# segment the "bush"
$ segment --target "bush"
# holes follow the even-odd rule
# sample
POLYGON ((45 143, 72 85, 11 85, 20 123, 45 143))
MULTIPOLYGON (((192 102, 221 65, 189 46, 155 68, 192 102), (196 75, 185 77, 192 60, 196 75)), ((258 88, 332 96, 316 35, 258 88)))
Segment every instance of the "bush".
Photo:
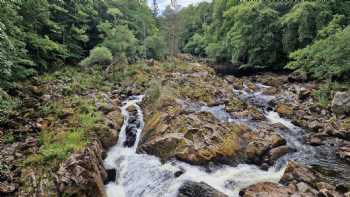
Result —
POLYGON ((125 25, 119 25, 115 27, 110 26, 110 25, 103 24, 98 27, 106 34, 103 42, 101 46, 108 48, 112 54, 114 58, 118 60, 119 63, 121 58, 122 59, 127 58, 129 62, 135 62, 134 58, 138 55, 136 55, 139 47, 138 42, 133 32, 125 25))
POLYGON ((86 66, 90 66, 98 64, 101 65, 108 65, 112 63, 113 57, 111 52, 108 48, 104 47, 96 47, 90 51, 90 55, 80 63, 81 65, 86 66))

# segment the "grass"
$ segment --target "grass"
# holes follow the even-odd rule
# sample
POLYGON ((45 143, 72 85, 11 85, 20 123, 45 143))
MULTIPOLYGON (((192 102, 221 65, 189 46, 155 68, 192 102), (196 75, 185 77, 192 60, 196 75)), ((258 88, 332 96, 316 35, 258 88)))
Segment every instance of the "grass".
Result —
POLYGON ((0 89, 0 124, 5 123, 9 115, 12 113, 19 107, 20 103, 19 99, 14 98, 9 96, 4 92, 0 89))
POLYGON ((30 156, 27 160, 25 164, 43 164, 41 165, 47 164, 51 166, 57 165, 61 161, 65 159, 72 153, 76 151, 82 150, 88 144, 88 140, 85 131, 82 129, 76 129, 78 130, 64 131, 60 132, 56 132, 48 130, 42 132, 40 136, 40 141, 41 147, 38 153, 30 156))
POLYGON ((41 114, 54 117, 55 124, 46 129, 42 130, 40 136, 40 150, 35 154, 29 156, 25 162, 25 165, 39 165, 43 166, 47 165, 54 168, 57 167, 60 162, 68 158, 68 156, 77 151, 83 150, 89 142, 88 136, 96 124, 102 121, 102 114, 96 110, 95 102, 88 97, 78 96, 69 96, 64 99, 48 103, 40 108, 41 114), (69 108, 72 112, 68 118, 61 115, 62 113, 69 108), (66 124, 61 124, 62 120, 66 124))
POLYGON ((57 80, 64 81, 65 86, 63 88, 63 95, 69 96, 70 95, 83 92, 89 89, 94 88, 105 89, 109 87, 104 84, 105 78, 102 71, 98 67, 94 67, 90 69, 85 69, 78 67, 66 67, 61 70, 48 74, 42 76, 41 79, 45 82, 51 82, 57 80))
POLYGON ((323 108, 327 108, 330 104, 333 98, 332 97, 332 92, 337 91, 348 91, 350 87, 350 84, 346 83, 332 82, 328 83, 326 83, 322 85, 316 90, 313 93, 314 98, 317 100, 317 104, 323 108))

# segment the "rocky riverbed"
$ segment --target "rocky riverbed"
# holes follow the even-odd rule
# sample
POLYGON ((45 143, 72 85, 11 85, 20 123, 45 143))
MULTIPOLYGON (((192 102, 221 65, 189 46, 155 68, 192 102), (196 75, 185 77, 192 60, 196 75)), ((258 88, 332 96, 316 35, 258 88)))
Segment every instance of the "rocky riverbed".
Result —
MULTIPOLYGON (((127 79, 117 84, 105 83, 106 88, 89 88, 78 93, 74 93, 76 97, 88 99, 93 104, 87 110, 75 102, 69 103, 65 102, 63 111, 55 119, 42 113, 29 118, 17 127, 32 125, 28 130, 30 134, 22 135, 23 139, 16 143, 1 143, 2 166, 6 169, 1 171, 0 193, 9 196, 38 196, 68 194, 75 194, 81 196, 198 196, 293 196, 349 196, 350 178, 349 100, 346 92, 334 93, 334 101, 326 107, 318 105, 313 94, 318 88, 318 84, 314 82, 301 82, 292 77, 270 73, 244 77, 220 76, 211 68, 204 64, 179 60, 175 63, 149 62, 127 79), (33 131, 42 132, 48 130, 63 130, 78 126, 74 118, 81 112, 89 112, 91 107, 101 115, 101 119, 91 125, 87 124, 89 142, 81 148, 73 149, 66 159, 59 161, 53 170, 47 172, 41 168, 32 170, 28 163, 24 167, 20 164, 33 154, 41 154, 46 144, 38 143, 39 135, 33 131), (133 104, 134 95, 144 94, 144 98, 133 104)), ((65 81, 41 85, 51 91, 39 91, 36 84, 32 88, 39 106, 52 100, 68 100, 63 92, 65 81), (52 92, 47 95, 40 92, 52 92)))

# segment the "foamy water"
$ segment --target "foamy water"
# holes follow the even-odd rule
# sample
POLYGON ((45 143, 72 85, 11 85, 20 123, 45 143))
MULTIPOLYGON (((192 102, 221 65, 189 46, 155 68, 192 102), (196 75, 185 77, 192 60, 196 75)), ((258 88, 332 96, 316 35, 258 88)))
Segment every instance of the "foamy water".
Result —
MULTIPOLYGON (((259 170, 258 166, 242 164, 235 167, 224 165, 211 166, 210 172, 199 166, 195 166, 175 160, 162 164, 157 157, 145 154, 136 154, 136 150, 144 124, 142 111, 138 104, 142 100, 143 96, 137 96, 125 102, 121 109, 124 117, 124 123, 119 134, 119 139, 117 145, 112 148, 108 153, 107 157, 104 162, 106 169, 116 169, 117 173, 116 181, 106 185, 106 190, 108 197, 173 197, 177 196, 179 187, 186 181, 204 182, 216 189, 232 197, 236 197, 241 189, 256 183, 268 181, 271 182, 278 182, 283 174, 284 168, 277 170, 272 166, 268 171, 259 170), (135 106, 138 112, 137 117, 141 124, 137 129, 137 135, 135 143, 132 147, 124 147, 123 143, 126 139, 126 130, 129 118, 129 114, 127 108, 131 106, 135 106), (174 175, 178 171, 184 172, 179 178, 174 175)), ((205 107, 200 110, 216 113, 219 117, 227 119, 226 114, 219 113, 222 107, 210 109, 205 107)))

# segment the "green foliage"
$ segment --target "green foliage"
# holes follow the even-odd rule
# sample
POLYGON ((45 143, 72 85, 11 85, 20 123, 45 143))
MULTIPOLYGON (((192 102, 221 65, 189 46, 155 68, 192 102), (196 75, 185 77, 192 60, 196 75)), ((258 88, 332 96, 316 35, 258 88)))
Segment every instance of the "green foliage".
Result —
POLYGON ((316 38, 318 30, 325 26, 331 18, 331 12, 324 6, 318 2, 302 2, 295 5, 292 10, 285 15, 281 19, 281 23, 283 27, 283 46, 284 50, 287 54, 301 48, 305 47, 309 44, 316 38))
POLYGON ((157 34, 155 34, 155 35, 147 37, 145 41, 145 43, 147 58, 153 58, 159 60, 163 59, 166 55, 168 51, 167 50, 166 44, 164 40, 165 40, 161 35, 157 34))
POLYGON ((37 162, 48 162, 52 160, 57 160, 61 161, 65 159, 69 155, 75 151, 81 150, 85 147, 88 142, 84 130, 80 129, 79 130, 66 132, 56 133, 49 131, 43 132, 40 139, 42 146, 39 152, 40 157, 37 158, 37 162))
POLYGON ((348 62, 347 31, 343 31, 350 23, 350 2, 341 0, 327 1, 277 2, 252 2, 232 0, 214 0, 211 4, 204 3, 197 6, 190 6, 180 11, 179 15, 182 21, 179 28, 181 32, 180 37, 180 46, 182 51, 198 56, 203 56, 220 63, 232 63, 242 69, 246 68, 257 69, 282 69, 287 63, 289 68, 299 72, 308 74, 317 79, 331 78, 336 79, 345 79, 348 74, 348 62))
POLYGON ((124 25, 114 27, 110 26, 110 29, 104 30, 106 34, 106 36, 103 41, 102 46, 108 48, 111 52, 114 57, 120 62, 122 58, 127 57, 128 57, 130 61, 134 60, 135 57, 138 49, 137 46, 137 40, 131 30, 125 25, 124 25))
POLYGON ((287 68, 301 72, 305 72, 310 73, 311 77, 318 79, 329 79, 333 78, 340 79, 349 79, 350 73, 350 27, 349 27, 325 39, 316 41, 316 42, 303 49, 294 52, 289 56, 292 60, 287 66, 287 68))
POLYGON ((235 19, 235 23, 228 33, 229 50, 231 51, 233 63, 238 63, 244 66, 269 67, 276 66, 279 62, 280 52, 279 48, 281 47, 279 40, 279 32, 278 13, 270 8, 261 3, 244 3, 230 9, 230 10, 225 13, 225 17, 235 19))
POLYGON ((20 105, 20 101, 18 99, 8 96, 0 87, 0 125, 6 122, 9 115, 14 112, 16 108, 20 105))
POLYGON ((146 102, 151 104, 152 103, 156 103, 159 98, 160 98, 161 94, 161 86, 159 82, 157 81, 151 81, 149 84, 149 88, 148 88, 146 93, 147 97, 146 100, 147 100, 146 102))
POLYGON ((330 21, 328 25, 321 29, 318 33, 317 38, 320 39, 324 39, 342 30, 346 27, 347 22, 345 16, 343 15, 334 15, 332 21, 330 21))
POLYGON ((184 52, 193 54, 197 56, 205 56, 206 52, 205 50, 207 45, 207 42, 203 36, 197 33, 189 40, 189 41, 184 48, 184 52))
MULTIPOLYGON (((155 35, 158 31, 155 19, 145 1, 131 0, 101 0, 67 1, 45 0, 27 0, 25 1, 9 1, 1 2, 0 11, 0 84, 1 88, 8 88, 17 81, 23 79, 27 79, 37 72, 41 73, 50 70, 58 68, 67 63, 74 64, 81 61, 86 56, 88 51, 98 46, 103 46, 109 49, 112 53, 114 60, 117 61, 126 59, 130 62, 134 62, 138 59, 144 56, 142 47, 146 38, 155 35)), ((88 58, 84 63, 91 64, 110 61, 109 53, 105 53, 103 57, 88 58)), ((157 59, 160 52, 156 51, 157 59)), ((156 49, 153 45, 151 49, 156 49)), ((150 53, 149 57, 154 54, 150 53)))
POLYGON ((90 51, 90 55, 81 62, 80 64, 84 66, 90 66, 98 64, 99 65, 108 65, 112 63, 113 58, 112 54, 108 48, 104 47, 95 47, 94 49, 90 51))
POLYGON ((330 104, 331 98, 331 89, 329 84, 327 84, 320 86, 318 89, 313 92, 313 95, 317 102, 319 106, 325 108, 330 104))
POLYGON ((210 43, 206 48, 206 53, 209 58, 217 62, 223 62, 227 60, 226 58, 230 55, 228 55, 226 53, 227 51, 225 45, 228 45, 224 43, 210 43))

